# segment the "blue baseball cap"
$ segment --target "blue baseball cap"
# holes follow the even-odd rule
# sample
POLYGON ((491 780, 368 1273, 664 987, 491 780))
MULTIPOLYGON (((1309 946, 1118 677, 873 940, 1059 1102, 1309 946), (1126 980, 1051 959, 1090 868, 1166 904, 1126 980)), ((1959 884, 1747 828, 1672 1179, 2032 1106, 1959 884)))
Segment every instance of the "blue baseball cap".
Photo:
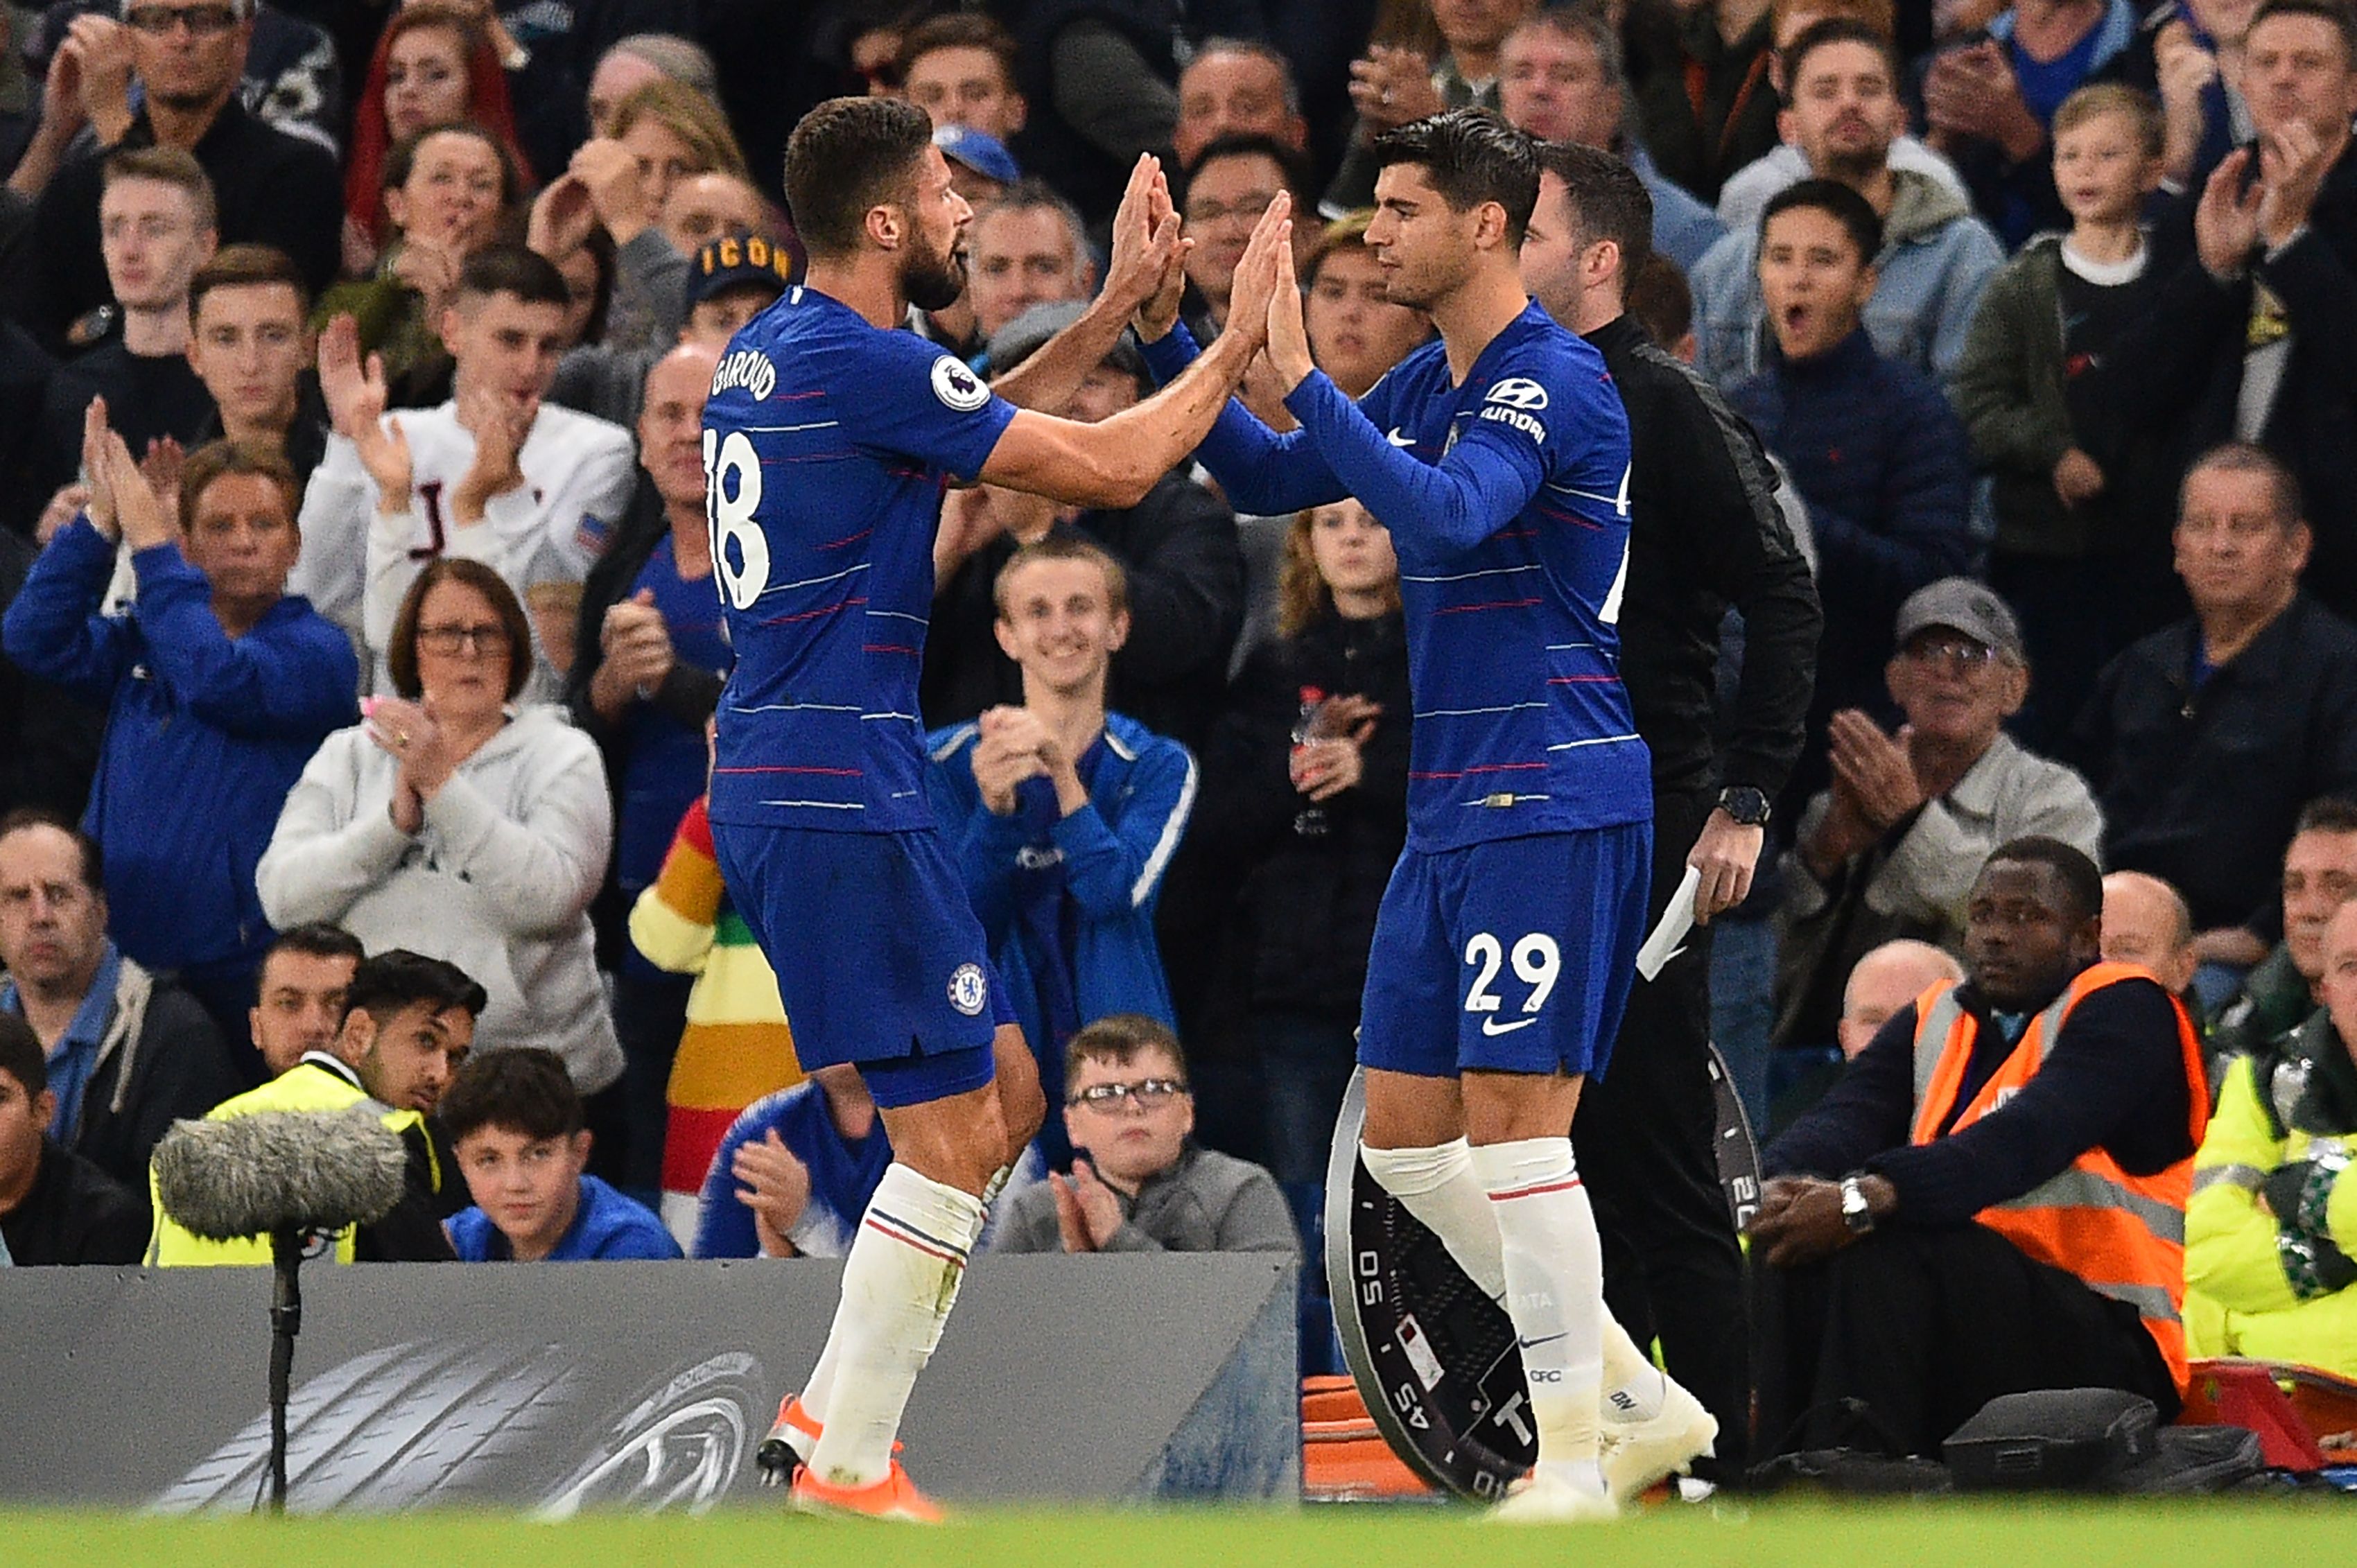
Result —
POLYGON ((968 168, 1003 185, 1013 185, 1022 177, 1020 168, 1003 145, 993 135, 963 125, 950 124, 936 127, 931 141, 949 158, 953 159, 968 168))

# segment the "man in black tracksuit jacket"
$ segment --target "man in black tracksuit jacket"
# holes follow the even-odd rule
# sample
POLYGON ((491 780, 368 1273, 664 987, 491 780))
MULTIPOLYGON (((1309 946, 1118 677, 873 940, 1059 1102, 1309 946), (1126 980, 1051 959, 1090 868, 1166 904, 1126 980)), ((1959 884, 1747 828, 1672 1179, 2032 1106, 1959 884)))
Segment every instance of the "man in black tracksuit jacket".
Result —
MULTIPOLYGON (((1622 677, 1652 759, 1655 811, 1650 923, 1657 920, 1691 864, 1701 873, 1696 911, 1704 919, 1741 901, 1762 846, 1767 803, 1781 790, 1802 746, 1822 617, 1807 566, 1771 499, 1775 480, 1757 437, 1708 385, 1656 347, 1622 307, 1623 285, 1650 245, 1651 200, 1625 163, 1596 149, 1553 143, 1542 149, 1543 183, 1523 259, 1524 281, 1553 317, 1601 350, 1626 405, 1631 431, 1631 542, 1620 628, 1622 677), (1720 625, 1730 604, 1745 618, 1746 658, 1728 738, 1716 746, 1715 670, 1720 625)), ((1717 1475, 1741 1477, 1750 1404, 1740 1251, 1716 1172, 1716 1106, 1708 1072, 1708 929, 1699 927, 1657 978, 1634 985, 1608 1071, 1583 1093, 1574 1137, 1603 1240, 1608 1305, 1641 1346, 1659 1336, 1671 1371, 1717 1417, 1717 1475)))

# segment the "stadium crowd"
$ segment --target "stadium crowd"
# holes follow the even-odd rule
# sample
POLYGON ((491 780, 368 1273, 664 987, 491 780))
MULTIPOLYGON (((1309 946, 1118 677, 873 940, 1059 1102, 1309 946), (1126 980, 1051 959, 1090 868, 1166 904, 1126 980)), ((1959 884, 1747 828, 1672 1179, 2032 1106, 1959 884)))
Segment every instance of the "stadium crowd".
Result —
MULTIPOLYGON (((1616 1316, 1721 1417, 1720 1461, 1740 1466, 1749 1418, 1865 1390, 1936 1441, 1953 1399, 1889 1387, 1887 1355, 1824 1326, 1991 1273, 1992 1245, 2111 1289, 2065 1300, 2032 1265, 1995 1307, 2101 1342, 2115 1382, 2167 1397, 2188 1356, 2248 1353, 2357 1372, 2357 29, 2344 0, 63 0, 0 19, 0 1263, 251 1262, 149 1215, 149 1154, 175 1118, 375 1101, 414 1148, 414 1201, 340 1244, 344 1258, 563 1259, 839 1254, 891 1155, 856 1071, 802 1073, 774 980, 716 868, 703 800, 726 674, 701 416, 737 329, 801 279, 780 154, 798 116, 837 93, 901 94, 928 111, 971 220, 967 293, 907 324, 985 379, 1021 377, 1050 342, 1105 342, 1061 412, 1102 421, 1157 384, 1125 325, 1153 290, 1113 225, 1140 155, 1159 157, 1189 242, 1179 319, 1212 341, 1254 220, 1286 191, 1317 363, 1357 396, 1432 333, 1386 293, 1369 225, 1375 135, 1450 106, 1489 107, 1545 145, 1522 270, 1539 305, 1604 353, 1633 425, 1621 666, 1655 774, 1654 916, 1693 867, 1699 929, 1631 1009, 1577 1128, 1616 1316), (2041 1192, 2073 1175, 2174 1219, 2183 1262, 2074 1269, 2041 1192), (1769 1197, 1747 1262, 1712 1165, 1711 1039, 1768 1144, 1769 1197), (1975 1043, 2032 1039, 2057 1064, 2038 1086, 1975 1043)), ((944 495, 921 691, 933 807, 1039 1063, 1052 1113, 992 1236, 1008 1250, 1322 1250, 1323 1187, 1379 899, 1405 838, 1412 702, 1390 534, 1357 502, 1256 517, 1188 463, 1128 508, 1082 510, 981 484, 944 495)), ((2023 1329, 1990 1351, 1998 1381, 2089 1365, 2023 1329)), ((1316 1267, 1304 1271, 1305 1367, 1335 1366, 1316 1267)), ((1273 426, 1291 423, 1265 365, 1241 394, 1273 426)))

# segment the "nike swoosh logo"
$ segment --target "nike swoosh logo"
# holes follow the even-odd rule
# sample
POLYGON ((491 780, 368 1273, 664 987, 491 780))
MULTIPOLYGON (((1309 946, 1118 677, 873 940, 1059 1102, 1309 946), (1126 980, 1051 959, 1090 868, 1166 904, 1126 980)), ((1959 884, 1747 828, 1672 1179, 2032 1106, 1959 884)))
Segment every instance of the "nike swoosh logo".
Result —
POLYGON ((1536 1018, 1525 1018, 1512 1023, 1501 1025, 1493 1018, 1485 1017, 1482 1023, 1482 1033, 1486 1036, 1499 1036, 1526 1027, 1537 1022, 1536 1018))
POLYGON ((1412 447, 1417 444, 1415 438, 1405 434, 1397 427, 1393 427, 1387 434, 1386 438, 1393 446, 1400 447, 1412 447))
POLYGON ((1542 1337, 1536 1339, 1523 1338, 1518 1340, 1518 1348, 1523 1350, 1534 1348, 1567 1337, 1567 1330, 1554 1335, 1542 1337))

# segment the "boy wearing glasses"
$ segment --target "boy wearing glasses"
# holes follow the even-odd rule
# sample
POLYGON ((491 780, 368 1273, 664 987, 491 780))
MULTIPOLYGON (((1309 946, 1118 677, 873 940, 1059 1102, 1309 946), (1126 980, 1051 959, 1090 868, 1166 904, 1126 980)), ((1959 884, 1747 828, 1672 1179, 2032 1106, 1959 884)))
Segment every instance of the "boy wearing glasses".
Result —
POLYGON ((1985 859, 2000 845, 2030 834, 2056 838, 2093 856, 2100 844, 2104 821, 2085 781, 2070 768, 2023 750, 2001 727, 2021 706, 2031 679, 2019 627, 2010 607, 1990 588, 1966 578, 1950 576, 1914 592, 1900 607, 1885 682, 1906 720, 1894 737, 1859 708, 1842 708, 1829 717, 1831 787, 1810 801, 1787 861, 1786 931, 1779 988, 1779 1045, 1803 1047, 1833 1045, 1847 976, 1859 957, 1885 941, 1910 937, 1961 951, 1967 898, 1985 859))
POLYGON ((1070 1176, 1057 1175, 1012 1193, 990 1246, 1002 1251, 1296 1251, 1299 1249, 1288 1208, 1274 1178, 1264 1167, 1193 1145, 1194 1112, 1182 1048, 1167 1026, 1137 1015, 1115 1015, 1091 1023, 1070 1039, 1063 1053, 1064 1113, 1075 1150, 1070 1176))

